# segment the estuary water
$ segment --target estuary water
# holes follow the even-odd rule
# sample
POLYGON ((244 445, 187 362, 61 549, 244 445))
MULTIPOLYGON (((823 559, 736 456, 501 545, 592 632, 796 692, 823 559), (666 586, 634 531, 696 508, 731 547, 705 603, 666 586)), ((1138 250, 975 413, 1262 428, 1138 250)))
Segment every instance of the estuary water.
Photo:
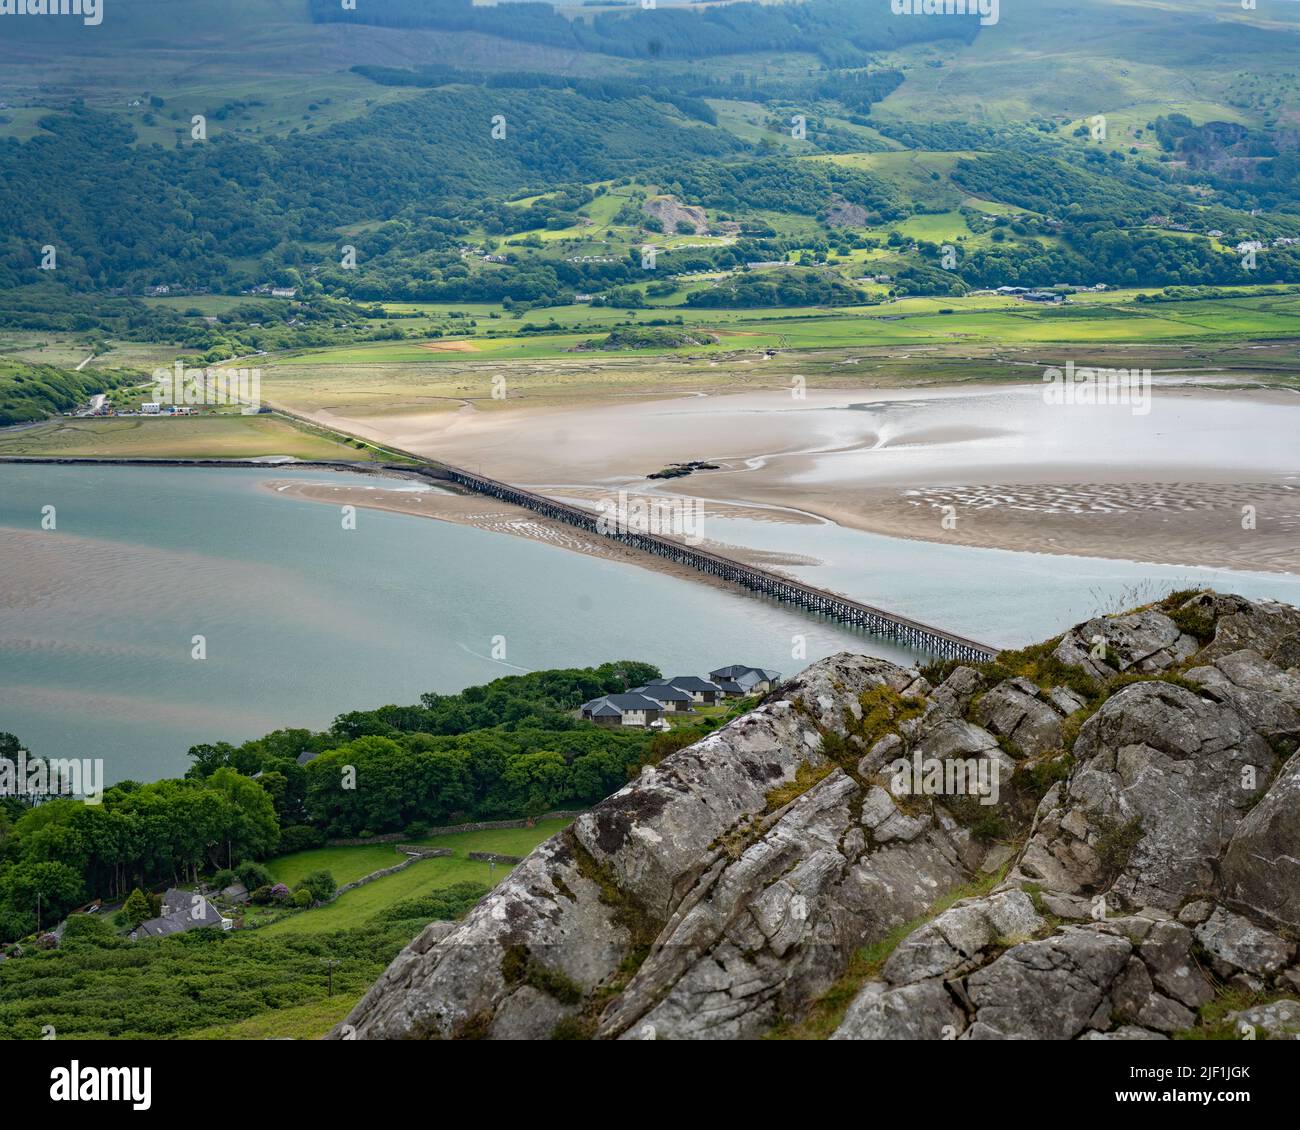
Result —
MULTIPOLYGON (((790 673, 825 655, 847 649, 912 663, 916 655, 770 602, 512 536, 414 516, 362 509, 347 530, 339 508, 265 490, 265 481, 295 479, 358 486, 358 476, 302 469, 0 465, 0 724, 39 756, 104 757, 106 780, 158 778, 183 772, 191 744, 240 740, 285 727, 325 728, 339 712, 415 701, 426 690, 446 693, 521 671, 639 658, 675 676, 742 662, 790 673)), ((1172 588, 1203 585, 1300 604, 1300 577, 991 550, 881 537, 826 524, 815 540, 822 564, 787 569, 801 579, 998 646, 1044 639, 1091 615, 1153 599, 1172 588)), ((794 553, 807 546, 807 533, 778 523, 716 519, 709 533, 723 541, 794 553)), ((437 489, 388 478, 390 489, 437 489)))
MULTIPOLYGON (((520 538, 429 519, 361 509, 354 529, 345 529, 339 508, 267 492, 264 481, 299 478, 357 486, 358 476, 314 470, 0 465, 0 731, 13 732, 37 756, 104 757, 106 780, 148 780, 184 772, 190 745, 220 740, 239 741, 283 727, 326 728, 339 712, 415 702, 426 691, 448 692, 526 670, 593 665, 623 658, 649 661, 674 676, 742 662, 791 673, 817 658, 849 648, 909 661, 909 654, 775 605, 627 564, 604 561, 520 538), (54 529, 42 528, 43 508, 53 506, 54 529)), ((400 479, 387 486, 419 488, 400 479)))

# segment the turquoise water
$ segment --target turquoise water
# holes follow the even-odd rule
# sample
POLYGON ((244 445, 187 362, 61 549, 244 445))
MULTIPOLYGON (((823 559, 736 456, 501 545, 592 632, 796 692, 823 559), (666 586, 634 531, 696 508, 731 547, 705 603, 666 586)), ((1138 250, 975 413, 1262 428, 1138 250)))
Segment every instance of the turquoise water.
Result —
POLYGON ((274 494, 261 483, 294 478, 359 485, 357 476, 291 470, 26 466, 0 466, 0 730, 15 733, 37 755, 105 758, 105 779, 150 779, 183 772, 193 743, 247 739, 284 726, 325 727, 341 712, 416 701, 423 691, 449 692, 523 670, 589 665, 626 657, 654 662, 668 674, 697 673, 739 661, 792 673, 814 659, 846 648, 909 660, 895 649, 772 604, 621 563, 608 562, 512 536, 405 515, 359 509, 356 530, 344 530, 336 507, 274 494), (55 506, 56 529, 41 530, 42 507, 55 506), (194 636, 204 636, 206 659, 192 658, 194 636), (792 659, 797 635, 804 635, 807 659, 792 659))
MULTIPOLYGON (((183 772, 193 743, 250 738, 283 726, 325 728, 339 712, 414 701, 425 691, 448 692, 520 671, 633 658, 655 663, 667 674, 698 673, 738 661, 789 672, 845 648, 910 663, 914 655, 768 602, 512 536, 422 518, 361 509, 354 530, 343 530, 338 507, 272 493, 263 482, 299 478, 354 487, 367 481, 352 475, 293 470, 24 466, 0 466, 0 731, 14 732, 37 755, 105 758, 106 779, 149 779, 183 772), (56 529, 41 530, 42 506, 55 506, 56 529), (206 658, 192 658, 195 636, 203 636, 206 658), (804 656, 792 657, 802 635, 804 656)), ((790 552, 815 552, 822 564, 788 569, 803 579, 990 643, 1010 646, 1046 638, 1083 619, 1196 583, 1300 604, 1300 577, 985 550, 887 538, 843 529, 715 518, 707 533, 720 541, 790 552)))
POLYGON ((1021 646, 1058 635, 1064 628, 1101 613, 1118 611, 1149 601, 1176 589, 1209 587, 1258 599, 1274 599, 1300 606, 1300 575, 1245 571, 968 547, 887 537, 841 527, 829 522, 813 527, 742 519, 709 517, 707 535, 724 543, 777 552, 810 554, 818 559, 819 565, 783 567, 783 571, 808 584, 828 589, 996 646, 1021 646))

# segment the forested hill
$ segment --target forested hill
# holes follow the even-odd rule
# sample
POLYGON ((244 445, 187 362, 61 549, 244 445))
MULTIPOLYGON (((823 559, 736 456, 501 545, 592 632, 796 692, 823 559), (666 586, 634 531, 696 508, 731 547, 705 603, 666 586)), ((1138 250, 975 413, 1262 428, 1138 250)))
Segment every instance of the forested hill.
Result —
POLYGON ((723 308, 853 305, 907 295, 953 296, 984 287, 1234 285, 1300 283, 1300 147, 1292 107, 1300 103, 1300 4, 1253 16, 1227 15, 1193 0, 1184 19, 1151 0, 1050 0, 1003 7, 1000 20, 896 18, 887 0, 803 0, 786 4, 636 5, 469 4, 469 0, 368 0, 349 11, 333 0, 211 0, 184 17, 162 0, 116 0, 94 67, 80 25, 15 24, 0 61, 0 328, 142 334, 166 321, 166 340, 232 356, 234 345, 199 309, 128 309, 125 299, 293 292, 293 312, 231 320, 292 328, 255 348, 405 336, 400 326, 357 327, 349 303, 500 304, 498 319, 525 307, 723 308), (753 266, 781 265, 780 277, 747 277, 753 266))
POLYGON ((116 117, 83 108, 45 118, 42 132, 26 143, 0 142, 0 212, 8 218, 0 238, 0 289, 35 279, 42 246, 57 232, 60 279, 91 287, 147 283, 179 274, 189 285, 222 286, 230 260, 258 256, 294 239, 339 242, 338 226, 392 217, 405 207, 616 176, 659 162, 739 152, 745 147, 733 135, 691 123, 671 108, 635 94, 623 99, 592 98, 575 92, 538 89, 503 97, 480 87, 430 92, 312 136, 295 135, 252 141, 228 138, 175 150, 136 146, 133 130, 116 117), (504 110, 504 139, 492 138, 493 118, 504 110))
POLYGON ((643 9, 639 4, 585 18, 568 19, 548 3, 512 3, 478 7, 469 0, 367 0, 350 11, 334 0, 310 0, 310 17, 319 22, 347 22, 382 26, 478 32, 548 46, 637 58, 695 58, 770 51, 814 53, 837 66, 862 65, 869 53, 940 38, 972 42, 981 28, 976 20, 893 20, 889 0, 813 0, 789 4, 739 3, 694 11, 681 8, 643 9))
MULTIPOLYGON (((646 662, 621 661, 590 668, 543 671, 503 678, 450 695, 426 694, 418 704, 344 714, 326 731, 280 730, 237 746, 223 742, 193 746, 187 777, 143 783, 122 780, 106 790, 100 805, 59 797, 32 808, 17 797, 0 797, 0 943, 21 937, 35 927, 35 892, 41 890, 47 921, 93 897, 122 897, 135 886, 149 888, 203 870, 318 846, 329 836, 352 837, 400 831, 417 838, 431 825, 539 815, 554 809, 588 806, 621 787, 640 766, 713 731, 726 717, 703 717, 663 734, 633 728, 612 731, 578 719, 576 708, 591 697, 625 691, 660 675, 646 662), (355 775, 356 789, 339 788, 340 775, 348 767, 355 775)), ((21 746, 17 736, 0 732, 0 756, 15 758, 21 746)))
POLYGON ((125 383, 139 381, 142 374, 98 369, 82 372, 15 360, 0 359, 0 427, 41 419, 54 412, 70 410, 80 405, 91 395, 106 392, 125 383))

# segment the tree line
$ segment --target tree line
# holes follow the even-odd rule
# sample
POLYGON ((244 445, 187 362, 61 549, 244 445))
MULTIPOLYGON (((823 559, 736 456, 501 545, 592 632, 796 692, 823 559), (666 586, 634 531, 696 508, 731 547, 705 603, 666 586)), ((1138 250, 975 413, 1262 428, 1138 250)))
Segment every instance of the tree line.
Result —
MULTIPOLYGON (((342 714, 327 731, 281 730, 238 745, 222 742, 194 745, 185 777, 143 783, 125 780, 108 788, 97 806, 71 798, 53 798, 31 808, 15 797, 0 798, 0 942, 24 936, 36 929, 39 894, 41 922, 50 927, 70 909, 92 898, 123 898, 133 890, 175 884, 270 856, 321 845, 327 837, 354 837, 401 831, 419 837, 429 825, 537 815, 556 808, 589 806, 618 788, 643 764, 700 737, 717 723, 707 720, 663 734, 606 730, 576 717, 582 701, 639 685, 660 674, 651 664, 623 661, 592 668, 547 671, 507 677, 451 695, 425 694, 419 703, 342 714)), ((0 734, 0 756, 17 757, 20 741, 0 734)))

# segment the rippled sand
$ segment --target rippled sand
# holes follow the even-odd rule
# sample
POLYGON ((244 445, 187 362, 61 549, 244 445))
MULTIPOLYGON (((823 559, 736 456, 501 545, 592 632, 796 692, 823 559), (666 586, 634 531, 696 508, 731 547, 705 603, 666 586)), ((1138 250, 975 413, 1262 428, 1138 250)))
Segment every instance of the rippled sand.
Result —
MULTIPOLYGON (((701 499, 733 516, 800 521, 812 515, 855 529, 895 536, 1017 550, 1257 570, 1300 572, 1300 397, 1287 392, 1157 385, 1148 414, 1128 406, 1048 405, 1038 384, 1014 385, 866 391, 751 392, 638 403, 593 403, 579 409, 398 415, 335 422, 423 454, 558 496, 587 497, 623 488, 701 499), (701 459, 719 464, 719 469, 667 482, 645 477, 670 463, 701 459)), ((819 557, 817 530, 810 526, 802 550, 819 557)))

